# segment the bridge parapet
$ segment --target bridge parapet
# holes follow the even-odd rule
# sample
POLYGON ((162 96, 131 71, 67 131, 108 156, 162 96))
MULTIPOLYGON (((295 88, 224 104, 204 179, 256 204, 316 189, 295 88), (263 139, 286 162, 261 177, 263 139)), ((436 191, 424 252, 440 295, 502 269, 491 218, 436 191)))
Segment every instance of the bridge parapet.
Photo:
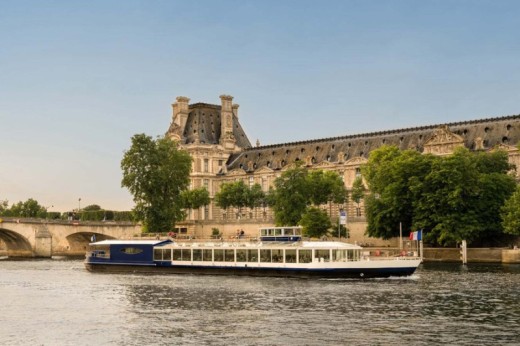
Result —
POLYGON ((50 257, 58 255, 67 256, 83 256, 92 236, 95 235, 96 240, 113 239, 130 239, 141 234, 141 225, 129 222, 95 221, 52 220, 25 218, 1 218, 0 223, 0 244, 5 246, 8 257, 50 257))

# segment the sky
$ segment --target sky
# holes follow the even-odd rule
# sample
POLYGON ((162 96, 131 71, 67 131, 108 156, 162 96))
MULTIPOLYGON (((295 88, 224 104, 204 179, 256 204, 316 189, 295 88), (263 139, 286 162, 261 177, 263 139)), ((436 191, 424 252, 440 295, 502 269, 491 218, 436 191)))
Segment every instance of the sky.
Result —
POLYGON ((171 106, 177 96, 188 96, 192 102, 220 104, 219 95, 230 94, 239 105, 239 119, 251 142, 265 145, 520 114, 520 1, 427 1, 334 1, 279 0, 117 1, 51 1, 0 0, 0 200, 8 200, 10 204, 33 198, 50 211, 65 211, 95 203, 106 209, 128 210, 133 207, 132 196, 121 185, 121 160, 133 134, 164 135, 171 121, 171 106))

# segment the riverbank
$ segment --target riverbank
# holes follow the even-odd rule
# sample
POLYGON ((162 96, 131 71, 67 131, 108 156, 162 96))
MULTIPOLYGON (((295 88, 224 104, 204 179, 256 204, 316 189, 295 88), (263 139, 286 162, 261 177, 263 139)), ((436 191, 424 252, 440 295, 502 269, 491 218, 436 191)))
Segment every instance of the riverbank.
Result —
MULTIPOLYGON (((520 264, 520 249, 494 248, 467 248, 467 263, 501 263, 520 264)), ((423 259, 424 262, 461 262, 461 248, 424 248, 423 259)), ((366 252, 369 252, 369 256, 374 257, 380 257, 391 256, 399 253, 399 249, 393 248, 366 248, 366 252)), ((412 251, 404 251, 405 254, 417 254, 417 250, 415 249, 412 251)))
MULTIPOLYGON (((520 264, 520 249, 490 248, 467 248, 467 257, 468 263, 497 263, 520 264)), ((461 262, 460 248, 424 248, 423 258, 424 262, 461 262)), ((367 255, 374 257, 385 257, 395 255, 399 253, 399 249, 391 248, 366 248, 367 255)), ((4 249, 0 249, 0 257, 6 257, 8 252, 4 249)), ((78 257, 77 255, 70 257, 78 257)))
MULTIPOLYGON (((467 259, 468 263, 501 263, 520 264, 520 249, 487 248, 467 248, 467 259)), ((423 257, 425 262, 461 262, 461 248, 425 248, 423 257)))

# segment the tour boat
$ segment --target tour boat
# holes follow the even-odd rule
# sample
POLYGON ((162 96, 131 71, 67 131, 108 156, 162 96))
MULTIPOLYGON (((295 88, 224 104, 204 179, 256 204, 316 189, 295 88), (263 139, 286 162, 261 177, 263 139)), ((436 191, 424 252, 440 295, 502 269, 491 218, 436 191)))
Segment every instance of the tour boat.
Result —
POLYGON ((238 238, 226 241, 220 240, 211 242, 159 240, 106 240, 90 243, 90 249, 87 253, 85 263, 87 270, 95 272, 132 272, 188 274, 234 275, 288 277, 311 278, 368 278, 412 275, 421 262, 421 258, 408 256, 371 256, 360 246, 339 241, 304 241, 301 236, 301 227, 272 227, 261 229, 259 240, 247 240, 238 238))

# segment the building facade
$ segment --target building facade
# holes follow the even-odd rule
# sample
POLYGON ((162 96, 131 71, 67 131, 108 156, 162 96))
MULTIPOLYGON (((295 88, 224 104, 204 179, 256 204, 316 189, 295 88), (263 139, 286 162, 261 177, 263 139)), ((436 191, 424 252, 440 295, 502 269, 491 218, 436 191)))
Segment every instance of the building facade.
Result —
MULTIPOLYGON (((360 166, 366 162, 371 151, 383 145, 394 145, 403 150, 410 149, 437 155, 450 155, 455 148, 463 146, 471 150, 507 150, 511 164, 520 165, 520 153, 516 146, 520 140, 520 115, 509 116, 369 133, 262 146, 257 142, 253 147, 239 122, 238 105, 232 103, 234 97, 227 95, 220 95, 221 105, 201 103, 189 104, 190 98, 178 97, 173 105, 172 121, 166 135, 179 143, 181 147, 189 152, 193 159, 191 182, 193 188, 204 187, 208 190, 212 201, 222 183, 242 180, 249 186, 258 183, 266 193, 275 180, 285 170, 299 162, 309 169, 333 170, 339 173, 349 191, 356 177, 360 175, 360 166)), ((212 202, 209 206, 191 212, 187 220, 177 225, 194 237, 209 237, 213 228, 218 228, 225 237, 235 235, 237 229, 242 229, 251 236, 256 235, 258 227, 274 225, 273 212, 266 206, 248 210, 223 210, 212 202)), ((345 205, 333 205, 332 216, 337 219, 340 209, 346 210, 352 240, 380 246, 382 241, 365 237, 365 223, 363 206, 350 201, 345 205)))

